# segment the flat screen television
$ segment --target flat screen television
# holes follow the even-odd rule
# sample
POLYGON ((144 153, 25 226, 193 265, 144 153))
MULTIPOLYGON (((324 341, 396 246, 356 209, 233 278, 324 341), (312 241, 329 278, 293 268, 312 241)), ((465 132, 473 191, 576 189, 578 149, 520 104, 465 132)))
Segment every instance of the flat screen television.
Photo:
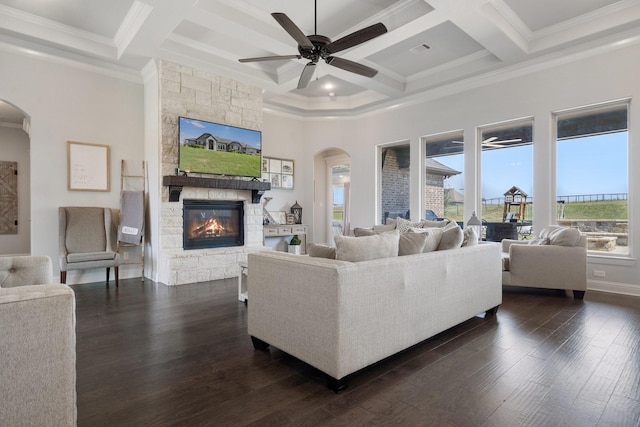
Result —
POLYGON ((208 174, 253 177, 261 177, 261 131, 247 129, 179 116, 179 168, 181 172, 190 172, 208 174))

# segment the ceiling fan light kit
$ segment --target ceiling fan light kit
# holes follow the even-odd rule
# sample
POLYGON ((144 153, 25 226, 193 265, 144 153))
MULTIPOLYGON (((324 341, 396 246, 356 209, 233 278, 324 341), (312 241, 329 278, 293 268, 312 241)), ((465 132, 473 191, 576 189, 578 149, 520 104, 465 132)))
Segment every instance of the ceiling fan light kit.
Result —
MULTIPOLYGON (((322 59, 329 65, 370 78, 374 77, 378 71, 366 65, 331 55, 358 45, 377 37, 387 32, 387 28, 380 22, 354 32, 332 42, 330 38, 319 34, 305 35, 300 29, 286 14, 278 12, 271 14, 280 25, 298 44, 298 55, 288 55, 246 58, 238 60, 242 62, 251 62, 294 59, 306 59, 310 61, 305 66, 299 79, 297 89, 305 89, 313 77, 317 63, 322 59)), ((317 11, 315 17, 315 31, 317 34, 317 11)), ((317 1, 315 4, 317 9, 317 1)))

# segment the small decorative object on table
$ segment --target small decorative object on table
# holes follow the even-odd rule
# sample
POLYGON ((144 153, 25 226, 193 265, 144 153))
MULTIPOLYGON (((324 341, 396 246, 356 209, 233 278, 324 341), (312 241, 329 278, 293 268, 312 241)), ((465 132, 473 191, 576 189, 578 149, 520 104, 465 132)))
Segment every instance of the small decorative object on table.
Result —
POLYGON ((291 212, 294 216, 295 220, 295 224, 302 224, 302 207, 298 204, 297 200, 294 205, 290 207, 291 212))
POLYGON ((289 243, 288 250, 288 252, 293 254, 300 255, 301 251, 301 241, 297 234, 292 237, 292 238, 289 243))
POLYGON ((287 225, 291 225, 295 224, 295 215, 291 214, 292 213, 287 213, 286 216, 286 223, 287 225))

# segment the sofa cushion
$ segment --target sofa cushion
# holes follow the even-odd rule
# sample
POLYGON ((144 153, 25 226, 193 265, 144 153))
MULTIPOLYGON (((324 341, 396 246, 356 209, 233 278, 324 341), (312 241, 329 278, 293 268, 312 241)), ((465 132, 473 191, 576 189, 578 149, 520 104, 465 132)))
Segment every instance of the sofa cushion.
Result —
POLYGON ((336 259, 336 248, 327 245, 312 243, 310 243, 307 247, 307 252, 310 257, 315 257, 331 259, 336 259))
POLYGON ((537 245, 549 245, 550 240, 549 239, 548 237, 543 238, 538 236, 536 236, 529 240, 527 244, 530 245, 534 246, 537 245))
POLYGON ((462 247, 473 246, 478 244, 478 236, 474 228, 466 227, 463 231, 463 240, 461 246, 462 247))
POLYGON ((397 227, 400 233, 405 233, 411 228, 423 228, 420 221, 416 222, 414 222, 398 217, 396 221, 397 227))
POLYGON ((428 238, 428 233, 415 233, 410 231, 400 235, 399 241, 398 252, 399 256, 418 254, 422 253, 428 238))
POLYGON ((336 247, 336 259, 353 262, 371 260, 390 257, 394 257, 398 255, 399 238, 399 232, 386 232, 374 235, 361 237, 341 236, 334 236, 336 247))
POLYGON ((358 227, 353 228, 353 233, 355 237, 371 236, 372 235, 378 234, 385 231, 391 231, 389 230, 377 230, 366 228, 358 227))
POLYGON ((420 227, 423 228, 444 227, 450 222, 447 220, 433 221, 424 219, 420 221, 420 227))
POLYGON ((572 247, 577 245, 581 238, 581 234, 579 230, 572 228, 560 228, 553 232, 549 236, 549 244, 553 245, 564 246, 572 247))
POLYGON ((396 225, 395 221, 392 223, 389 222, 392 220, 388 220, 386 225, 374 225, 372 229, 374 231, 379 232, 392 231, 396 229, 396 225))
POLYGON ((420 229, 412 228, 410 232, 423 232, 427 234, 427 239, 425 245, 423 249, 423 253, 431 252, 437 250, 443 235, 443 228, 437 227, 432 228, 426 228, 420 229))
POLYGON ((464 237, 462 229, 461 229, 456 222, 452 222, 444 227, 442 237, 438 246, 436 250, 444 250, 453 249, 461 247, 464 237))

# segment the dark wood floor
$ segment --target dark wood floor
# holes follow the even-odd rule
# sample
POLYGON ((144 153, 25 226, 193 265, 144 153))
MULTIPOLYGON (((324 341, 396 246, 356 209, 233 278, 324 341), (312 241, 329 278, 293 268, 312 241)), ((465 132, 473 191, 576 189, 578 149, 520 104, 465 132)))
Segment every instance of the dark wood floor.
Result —
POLYGON ((121 281, 119 289, 102 284, 74 285, 77 301, 77 382, 79 426, 318 426, 387 425, 416 426, 640 426, 640 298, 588 292, 583 302, 553 291, 506 290, 502 307, 494 318, 476 317, 405 352, 384 361, 352 377, 347 391, 337 395, 325 388, 322 374, 274 348, 270 353, 254 351, 246 331, 247 307, 236 300, 236 280, 229 280, 173 287, 130 279, 121 281))

